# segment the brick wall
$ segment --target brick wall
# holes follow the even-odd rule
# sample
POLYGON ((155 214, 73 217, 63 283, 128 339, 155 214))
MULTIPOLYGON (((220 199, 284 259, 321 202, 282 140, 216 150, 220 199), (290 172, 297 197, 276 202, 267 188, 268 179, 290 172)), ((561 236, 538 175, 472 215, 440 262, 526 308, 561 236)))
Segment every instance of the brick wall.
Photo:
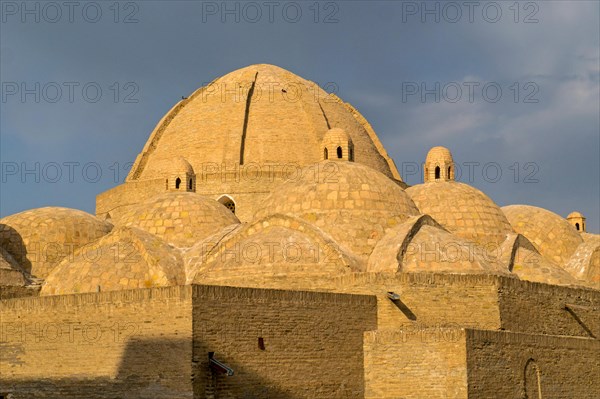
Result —
POLYGON ((356 273, 333 279, 316 279, 310 282, 315 289, 325 289, 341 292, 376 295, 378 300, 378 329, 387 329, 402 328, 408 326, 414 328, 453 328, 464 327, 488 329, 496 329, 500 327, 500 317, 498 309, 497 277, 481 275, 461 275, 418 273, 387 274, 383 273, 356 273), (400 295, 400 300, 393 302, 388 298, 387 291, 395 292, 400 295))
POLYGON ((498 295, 502 329, 533 334, 564 335, 590 337, 590 333, 596 337, 600 337, 600 291, 590 289, 565 287, 500 278, 498 282, 498 295))
POLYGON ((35 297, 39 296, 40 287, 38 286, 20 287, 22 286, 0 286, 0 300, 6 299, 26 297, 35 297))
POLYGON ((194 362, 196 366, 194 383, 195 397, 201 398, 208 397, 206 393, 215 392, 217 398, 305 398, 309 399, 354 398, 363 398, 364 392, 363 347, 363 331, 376 329, 376 301, 374 297, 313 292, 266 290, 212 286, 194 286, 194 362), (235 376, 211 376, 207 373, 208 352, 215 352, 215 358, 234 368, 235 376), (259 338, 263 338, 264 350, 259 347, 259 338))
POLYGON ((465 335, 462 329, 428 329, 416 330, 408 328, 403 330, 369 332, 364 335, 366 399, 467 399, 467 373, 465 335))
POLYGON ((489 331, 467 330, 466 335, 469 397, 478 398, 497 398, 562 399, 566 398, 581 399, 596 399, 600 397, 600 341, 593 339, 522 334, 489 331))
POLYGON ((526 334, 504 331, 489 331, 466 329, 403 329, 405 330, 366 332, 364 341, 366 398, 373 399, 443 399, 468 398, 505 399, 509 398, 546 399, 595 399, 600 397, 600 365, 597 360, 600 353, 600 341, 588 338, 526 334))
POLYGON ((208 286, 180 286, 174 287, 46 297, 0 300, 0 393, 12 392, 15 398, 150 398, 173 399, 197 397, 241 398, 253 393, 258 397, 331 398, 362 398, 364 393, 362 338, 364 331, 376 329, 376 298, 369 296, 208 286), (207 354, 215 351, 215 357, 234 368, 236 374, 231 377, 210 375, 207 354), (264 350, 259 347, 258 338, 263 338, 264 350))
POLYGON ((121 291, 101 293, 4 300, 0 302, 1 325, 0 346, 0 392, 13 392, 15 398, 94 398, 123 397, 123 392, 127 392, 127 398, 146 397, 172 399, 192 397, 190 360, 192 347, 191 286, 121 291))

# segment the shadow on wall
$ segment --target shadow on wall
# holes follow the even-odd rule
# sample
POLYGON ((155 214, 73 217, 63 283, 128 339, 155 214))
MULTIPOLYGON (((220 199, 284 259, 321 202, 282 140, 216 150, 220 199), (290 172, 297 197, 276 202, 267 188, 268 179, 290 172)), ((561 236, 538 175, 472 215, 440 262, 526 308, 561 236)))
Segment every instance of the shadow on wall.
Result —
MULTIPOLYGON (((6 250, 17 262, 26 273, 30 274, 33 266, 27 256, 27 249, 20 234, 11 226, 4 224, 0 224, 0 246, 6 250)), ((39 256, 41 255, 37 254, 35 255, 39 256)))
POLYGON ((193 396, 194 375, 192 375, 192 360, 191 356, 192 344, 189 339, 153 339, 149 340, 131 340, 126 346, 116 378, 105 377, 85 378, 86 377, 34 379, 16 379, 12 380, 0 375, 0 398, 7 399, 67 398, 72 399, 191 399, 195 397, 208 398, 234 398, 219 395, 219 387, 227 384, 227 378, 249 378, 251 383, 256 389, 252 392, 248 392, 236 399, 272 398, 285 399, 293 397, 270 386, 264 380, 237 365, 233 365, 236 375, 229 377, 216 375, 208 368, 208 362, 203 362, 197 365, 196 375, 202 376, 196 382, 197 390, 205 392, 202 396, 193 396), (200 388, 197 383, 209 384, 200 388))

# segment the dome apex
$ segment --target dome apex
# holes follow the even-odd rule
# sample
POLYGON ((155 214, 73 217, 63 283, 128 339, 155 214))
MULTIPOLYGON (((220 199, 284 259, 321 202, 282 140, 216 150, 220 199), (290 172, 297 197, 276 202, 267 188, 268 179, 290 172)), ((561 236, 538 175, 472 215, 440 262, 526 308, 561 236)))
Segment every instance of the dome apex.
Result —
POLYGON ((234 71, 214 80, 174 106, 158 124, 134 164, 126 181, 147 180, 162 176, 170 169, 174 154, 184 157, 198 174, 201 166, 209 163, 242 165, 250 163, 265 165, 294 163, 305 167, 322 159, 321 143, 327 131, 336 128, 343 129, 355 146, 355 160, 383 173, 389 177, 400 180, 396 167, 385 151, 368 122, 353 108, 334 95, 329 94, 315 83, 277 66, 268 64, 255 64, 234 71))
POLYGON ((449 149, 445 147, 441 146, 431 147, 426 157, 426 162, 444 161, 449 162, 453 161, 453 157, 449 149))

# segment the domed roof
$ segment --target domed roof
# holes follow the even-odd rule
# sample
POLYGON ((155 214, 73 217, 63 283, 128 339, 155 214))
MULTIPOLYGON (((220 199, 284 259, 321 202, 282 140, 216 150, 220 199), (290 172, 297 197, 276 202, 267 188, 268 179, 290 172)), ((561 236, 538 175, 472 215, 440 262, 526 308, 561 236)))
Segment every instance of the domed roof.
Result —
POLYGON ((572 212, 567 216, 567 219, 576 218, 584 218, 584 217, 580 212, 576 211, 572 212))
POLYGON ((400 180, 398 172, 369 124, 358 112, 335 96, 329 94, 315 84, 277 66, 260 64, 239 69, 213 81, 173 107, 158 124, 136 160, 127 180, 144 180, 162 177, 169 170, 173 154, 182 155, 198 172, 203 164, 234 164, 255 163, 261 165, 294 163, 303 166, 322 160, 323 150, 321 144, 324 135, 331 128, 343 128, 355 144, 354 159, 391 177, 400 180))
POLYGON ((305 221, 293 217, 281 215, 274 215, 253 223, 247 224, 225 236, 214 237, 213 242, 204 242, 195 246, 183 255, 189 275, 194 283, 203 284, 239 285, 278 288, 304 288, 311 278, 339 276, 358 270, 358 261, 349 255, 331 239, 305 221))
POLYGON ((563 267, 568 261, 577 248, 583 241, 579 233, 571 226, 569 222, 560 216, 548 210, 533 206, 523 205, 512 205, 501 208, 508 219, 514 230, 527 238, 536 248, 540 254, 563 267))
POLYGON ((347 133, 343 129, 339 128, 333 128, 328 130, 325 134, 323 141, 351 141, 351 139, 347 133))
POLYGON ((330 162, 324 161, 305 168, 300 171, 297 179, 292 179, 282 184, 271 193, 264 202, 262 208, 255 214, 255 220, 274 214, 283 214, 297 217, 313 224, 335 239, 338 243, 351 249, 355 255, 365 257, 369 255, 378 239, 383 237, 385 230, 404 221, 407 217, 418 214, 417 208, 402 188, 384 175, 366 166, 351 162, 330 162))
POLYGON ((484 246, 489 244, 496 247, 505 241, 508 234, 513 232, 511 226, 501 210, 489 197, 479 190, 463 183, 450 181, 433 182, 416 185, 411 187, 406 190, 420 211, 431 216, 439 223, 450 232, 468 241, 472 241, 484 246))
POLYGON ((557 264, 545 258, 539 253, 535 247, 524 235, 514 233, 510 235, 505 242, 499 249, 498 256, 508 268, 513 273, 523 280, 558 285, 583 285, 561 267, 557 264))
POLYGON ((110 232, 112 225, 80 210, 58 207, 47 207, 29 210, 0 219, 0 245, 5 248, 25 271, 38 278, 45 278, 58 263, 66 256, 71 254, 79 248, 94 241, 110 232))
POLYGON ((172 173, 193 174, 194 174, 194 170, 190 164, 186 159, 181 156, 176 156, 178 157, 173 158, 171 162, 170 172, 172 173))
POLYGON ((412 218, 404 223, 391 229, 382 240, 378 242, 370 257, 367 270, 371 272, 411 272, 415 273, 422 272, 437 273, 510 275, 509 271, 493 256, 486 252, 486 248, 481 248, 446 231, 434 220, 428 214, 412 218))
POLYGON ((441 146, 437 146, 430 149, 426 157, 426 164, 440 164, 438 165, 453 164, 453 158, 449 149, 445 147, 441 146))
POLYGON ((117 221, 117 225, 137 227, 161 238, 168 243, 178 247, 189 247, 229 225, 240 223, 235 215, 220 203, 210 198, 191 192, 169 192, 155 196, 125 212, 123 216, 117 221))
POLYGON ((129 227, 117 228, 97 242, 78 251, 73 258, 66 258, 59 264, 47 278, 41 290, 41 295, 58 295, 76 293, 119 290, 177 285, 185 284, 185 275, 181 258, 177 250, 168 245, 155 236, 138 229, 129 227))

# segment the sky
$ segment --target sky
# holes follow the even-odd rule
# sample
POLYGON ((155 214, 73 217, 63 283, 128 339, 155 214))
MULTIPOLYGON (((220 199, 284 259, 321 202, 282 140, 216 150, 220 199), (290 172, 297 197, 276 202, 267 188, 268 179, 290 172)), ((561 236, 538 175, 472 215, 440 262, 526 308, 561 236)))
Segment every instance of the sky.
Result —
POLYGON ((96 195, 121 183, 157 122, 179 100, 213 79, 244 66, 259 63, 275 64, 328 88, 367 117, 408 185, 422 183, 421 165, 429 148, 440 144, 450 149, 461 172, 457 179, 485 191, 498 205, 527 204, 542 207, 564 216, 576 209, 586 215, 588 231, 600 232, 600 2, 596 1, 443 1, 245 1, 241 2, 181 1, 0 1, 0 79, 2 86, 0 109, 0 148, 1 168, 0 217, 41 206, 66 206, 94 213, 96 195))

